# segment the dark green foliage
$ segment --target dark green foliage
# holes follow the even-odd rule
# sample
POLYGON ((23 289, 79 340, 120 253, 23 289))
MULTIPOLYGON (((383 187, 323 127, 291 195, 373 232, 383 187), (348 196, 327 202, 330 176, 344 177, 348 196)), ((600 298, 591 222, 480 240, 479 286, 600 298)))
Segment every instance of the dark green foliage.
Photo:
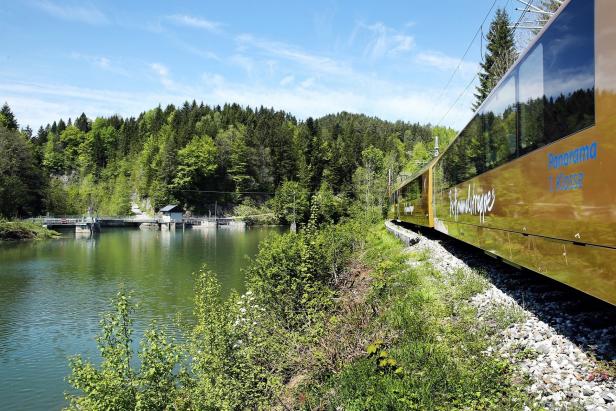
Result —
POLYGON ((7 103, 5 102, 3 106, 0 109, 0 127, 3 127, 9 130, 16 131, 18 128, 18 124, 13 113, 7 103))
POLYGON ((476 100, 473 106, 474 111, 478 108, 502 77, 516 60, 518 55, 515 45, 514 32, 507 12, 503 9, 498 9, 494 19, 491 24, 487 37, 487 49, 481 67, 479 78, 480 82, 476 89, 475 96, 476 100))
POLYGON ((308 233, 289 234, 265 241, 248 273, 248 283, 250 288, 254 290, 257 303, 262 305, 267 304, 269 310, 279 322, 283 324, 285 329, 296 330, 309 326, 311 320, 329 304, 329 291, 326 286, 328 281, 329 273, 323 263, 324 251, 319 245, 327 244, 318 242, 316 237, 308 233))
POLYGON ((0 216, 11 217, 21 217, 33 215, 44 206, 45 181, 42 171, 33 154, 33 147, 31 143, 25 140, 23 136, 15 130, 9 130, 1 126, 0 128, 0 216))
POLYGON ((60 234, 56 232, 45 228, 38 224, 25 221, 7 221, 0 218, 0 240, 5 240, 9 241, 16 240, 44 239, 48 238, 52 238, 60 234))
POLYGON ((89 120, 87 118, 84 112, 80 116, 75 119, 75 121, 74 126, 84 133, 87 133, 91 129, 89 120))
MULTIPOLYGON (((366 116, 344 112, 302 122, 285 112, 261 107, 255 109, 234 104, 213 107, 186 101, 182 106, 157 107, 134 118, 109 117, 88 119, 83 112, 70 125, 61 120, 40 128, 32 140, 32 153, 45 180, 41 186, 53 190, 42 195, 50 201, 26 212, 33 214, 62 214, 68 212, 82 215, 90 206, 100 215, 129 211, 131 199, 138 202, 145 211, 153 212, 170 203, 177 203, 198 215, 214 211, 215 204, 226 213, 246 200, 251 200, 258 207, 267 201, 287 181, 296 181, 311 195, 321 190, 321 221, 337 221, 345 212, 338 205, 340 198, 353 199, 358 185, 353 180, 355 169, 366 166, 362 153, 370 147, 381 151, 384 160, 381 176, 392 170, 393 175, 397 174, 408 161, 408 153, 419 141, 427 147, 432 147, 433 133, 431 127, 399 122, 393 123, 366 116), (204 136, 211 137, 204 152, 203 147, 204 136), (68 194, 60 201, 62 192, 68 194), (51 185, 46 181, 59 180, 51 185)), ((283 222, 291 221, 287 201, 278 201, 277 213, 283 222)), ((308 203, 300 204, 297 222, 308 219, 308 203)), ((380 187, 369 194, 374 199, 383 193, 380 187)), ((10 215, 18 214, 18 210, 11 210, 10 215)), ((7 105, 4 112, 11 113, 7 105)))
POLYGON ((309 194, 307 189, 295 181, 285 181, 277 190, 274 198, 271 203, 273 211, 282 222, 289 223, 297 222, 300 223, 305 222, 308 217, 309 205, 309 194))

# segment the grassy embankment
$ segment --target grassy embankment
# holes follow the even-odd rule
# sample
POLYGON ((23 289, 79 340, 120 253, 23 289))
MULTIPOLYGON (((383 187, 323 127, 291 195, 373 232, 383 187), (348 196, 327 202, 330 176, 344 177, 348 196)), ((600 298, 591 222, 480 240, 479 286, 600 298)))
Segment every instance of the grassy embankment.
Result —
POLYGON ((330 325, 319 343, 311 348, 308 358, 319 359, 307 368, 305 382, 292 389, 293 407, 355 410, 411 409, 522 409, 525 404, 532 404, 522 389, 525 383, 517 377, 506 361, 485 353, 486 348, 497 338, 498 332, 509 325, 514 313, 505 313, 503 307, 496 308, 489 324, 476 322, 476 311, 469 298, 487 288, 487 282, 480 273, 459 270, 449 275, 434 269, 425 253, 410 253, 379 224, 364 232, 364 244, 354 257, 353 286, 342 292, 341 303, 329 319, 330 325), (358 289, 357 284, 363 279, 366 284, 358 289))
POLYGON ((17 240, 40 239, 53 238, 59 235, 59 233, 30 222, 22 221, 9 221, 0 219, 0 241, 5 240, 17 240))
POLYGON ((508 323, 503 313, 495 312, 494 321, 479 324, 469 298, 488 285, 481 275, 471 272, 440 273, 430 265, 427 255, 410 253, 378 223, 369 224, 358 219, 317 230, 313 225, 295 234, 287 234, 265 241, 247 274, 247 292, 242 296, 234 294, 223 301, 216 277, 206 269, 196 274, 195 325, 187 330, 184 342, 178 344, 154 325, 141 342, 140 369, 128 368, 133 354, 128 347, 132 337, 129 300, 122 292, 116 302, 116 311, 107 314, 101 322, 102 330, 98 340, 104 362, 99 367, 77 358, 72 360, 73 373, 68 380, 82 395, 70 397, 73 409, 109 408, 115 409, 314 409, 376 410, 391 409, 521 409, 530 402, 523 390, 524 385, 505 361, 486 353, 486 349, 508 323))

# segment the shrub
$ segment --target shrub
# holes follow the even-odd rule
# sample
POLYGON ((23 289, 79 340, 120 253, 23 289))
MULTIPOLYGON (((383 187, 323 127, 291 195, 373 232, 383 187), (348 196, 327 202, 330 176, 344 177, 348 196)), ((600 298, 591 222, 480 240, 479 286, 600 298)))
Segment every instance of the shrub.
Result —
POLYGON ((134 309, 130 296, 121 290, 112 301, 114 310, 104 314, 100 322, 101 332, 97 339, 97 343, 102 359, 99 367, 77 355, 70 359, 71 374, 67 381, 82 395, 66 394, 70 409, 74 410, 93 409, 134 410, 164 410, 176 399, 183 386, 182 381, 185 372, 181 364, 180 348, 153 324, 145 334, 139 355, 141 366, 135 370, 131 365, 133 354, 131 345, 133 340, 133 320, 131 316, 134 309))
POLYGON ((233 211, 233 215, 240 218, 249 225, 272 225, 279 224, 279 220, 271 209, 265 204, 257 206, 253 201, 249 200, 235 207, 233 211))
POLYGON ((6 220, 0 219, 0 240, 16 240, 39 239, 52 238, 60 235, 56 231, 50 230, 31 222, 25 221, 17 221, 11 222, 6 220))
POLYGON ((257 303, 268 308, 285 329, 296 330, 309 327, 314 323, 315 317, 331 303, 331 291, 324 280, 326 272, 316 236, 306 233, 278 235, 265 240, 248 272, 248 288, 254 291, 257 303))

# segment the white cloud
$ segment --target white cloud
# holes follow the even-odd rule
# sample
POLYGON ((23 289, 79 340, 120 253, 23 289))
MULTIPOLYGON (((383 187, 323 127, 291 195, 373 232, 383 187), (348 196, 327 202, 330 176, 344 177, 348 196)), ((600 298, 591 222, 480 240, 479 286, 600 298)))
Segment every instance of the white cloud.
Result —
POLYGON ((168 19, 179 25, 206 30, 207 31, 215 33, 219 33, 221 31, 222 25, 221 23, 197 17, 188 15, 170 15, 168 19))
MULTIPOLYGON (((373 60, 377 60, 387 56, 395 56, 409 51, 415 46, 415 41, 412 36, 399 32, 379 22, 369 25, 362 23, 358 23, 358 29, 367 30, 372 36, 364 50, 364 55, 373 60)), ((357 34, 357 30, 353 33, 353 39, 357 34)))
POLYGON ((181 94, 191 94, 194 90, 192 86, 184 85, 175 81, 171 78, 170 71, 166 66, 160 63, 151 63, 149 66, 151 70, 155 72, 160 82, 164 87, 167 91, 176 93, 181 94))
POLYGON ((308 89, 312 87, 315 83, 315 79, 313 77, 309 77, 300 83, 300 87, 303 89, 308 89))
POLYGON ((99 67, 109 69, 111 66, 110 60, 108 58, 104 57, 99 57, 96 63, 99 67))
POLYGON ((105 71, 124 76, 129 76, 129 72, 123 68, 119 66, 113 62, 108 58, 104 56, 99 56, 84 54, 76 52, 72 52, 70 55, 71 58, 75 60, 84 61, 93 66, 105 71))
POLYGON ((391 54, 397 54, 409 51, 414 47, 415 43, 414 38, 410 36, 406 35, 395 35, 391 38, 393 38, 393 43, 395 44, 389 52, 391 54))
POLYGON ((222 75, 214 73, 203 73, 202 78, 203 81, 206 86, 212 88, 218 87, 222 87, 225 83, 225 79, 222 75))
POLYGON ((164 77, 168 77, 169 73, 169 71, 167 67, 159 63, 152 63, 151 65, 150 63, 150 68, 154 71, 162 78, 164 77))
POLYGON ((288 75, 284 77, 283 77, 280 82, 279 84, 284 87, 285 86, 287 86, 293 83, 295 79, 296 78, 292 75, 288 75))
POLYGON ((59 5, 49 0, 40 0, 33 3, 34 6, 52 16, 71 21, 77 21, 93 25, 100 25, 108 23, 109 21, 106 15, 91 4, 83 2, 59 5))
MULTIPOLYGON (((161 92, 129 92, 90 88, 83 88, 62 84, 0 82, 0 93, 14 111, 21 125, 29 124, 34 128, 61 118, 75 117, 83 111, 90 117, 111 115, 134 116, 159 104, 180 104, 186 100, 202 100, 207 104, 238 103, 242 105, 259 106, 263 105, 285 110, 301 118, 314 117, 344 111, 373 115, 388 120, 417 121, 421 122, 438 120, 435 116, 445 112, 460 92, 460 88, 452 90, 435 106, 434 99, 439 90, 414 90, 404 85, 384 83, 375 86, 349 87, 342 85, 338 87, 321 86, 311 77, 298 84, 266 86, 252 83, 227 82, 222 75, 215 73, 203 73, 201 82, 189 85, 173 82, 169 69, 160 63, 153 63, 150 67, 159 77, 164 88, 161 92)), ((444 123, 460 128, 470 119, 470 95, 463 99, 451 111, 444 123)))
POLYGON ((229 60, 232 64, 239 66, 241 68, 250 76, 252 75, 254 70, 255 64, 252 58, 246 56, 241 54, 236 54, 231 56, 229 60))
POLYGON ((415 61, 421 64, 429 66, 444 71, 453 72, 458 66, 460 64, 459 71, 466 76, 475 74, 478 68, 476 63, 466 62, 460 62, 459 58, 455 58, 436 51, 430 51, 426 52, 422 52, 417 55, 415 61))
POLYGON ((220 61, 221 59, 217 54, 211 51, 202 49, 194 46, 176 38, 172 39, 179 47, 187 52, 205 59, 215 60, 216 61, 220 61))
POLYGON ((241 48, 245 50, 249 46, 257 49, 269 55, 275 56, 295 63, 306 69, 318 72, 344 76, 353 75, 353 71, 349 65, 336 61, 331 58, 317 55, 309 53, 297 47, 281 42, 271 41, 254 37, 248 34, 243 34, 236 37, 236 40, 241 48))

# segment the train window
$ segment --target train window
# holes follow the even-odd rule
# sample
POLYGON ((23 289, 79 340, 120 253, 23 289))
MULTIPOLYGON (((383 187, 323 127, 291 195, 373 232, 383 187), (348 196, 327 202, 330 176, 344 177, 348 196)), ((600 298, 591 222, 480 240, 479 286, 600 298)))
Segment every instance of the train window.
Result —
POLYGON ((517 152, 516 97, 516 75, 512 75, 503 81, 499 87, 490 97, 482 109, 481 117, 483 124, 483 129, 482 131, 484 135, 486 168, 489 169, 496 167, 515 157, 517 152))
POLYGON ((519 69, 519 91, 520 113, 520 137, 521 151, 526 152, 543 145, 544 127, 544 116, 543 111, 544 107, 543 52, 543 48, 542 44, 538 44, 527 56, 519 69))
POLYGON ((594 86, 594 1, 577 0, 569 3, 547 30, 522 63, 519 70, 519 88, 521 152, 527 152, 593 125, 595 121, 594 86))
POLYGON ((400 201, 402 206, 401 215, 409 215, 413 213, 413 202, 421 198, 423 189, 420 176, 414 180, 410 182, 406 185, 400 190, 400 201))
POLYGON ((485 157, 486 147, 485 137, 481 131, 481 120, 479 116, 475 116, 447 150, 442 159, 443 165, 443 183, 448 187, 452 186, 471 178, 485 171, 486 167, 485 157))
POLYGON ((595 123, 594 84, 594 1, 584 0, 573 0, 563 10, 508 78, 503 81, 483 105, 479 116, 475 116, 442 156, 436 167, 435 183, 439 191, 470 179, 516 157, 590 126, 595 123), (517 143, 518 126, 520 139, 518 148, 517 143), (519 109, 519 124, 516 118, 519 109), (516 96, 516 79, 517 83, 517 101, 516 96))

